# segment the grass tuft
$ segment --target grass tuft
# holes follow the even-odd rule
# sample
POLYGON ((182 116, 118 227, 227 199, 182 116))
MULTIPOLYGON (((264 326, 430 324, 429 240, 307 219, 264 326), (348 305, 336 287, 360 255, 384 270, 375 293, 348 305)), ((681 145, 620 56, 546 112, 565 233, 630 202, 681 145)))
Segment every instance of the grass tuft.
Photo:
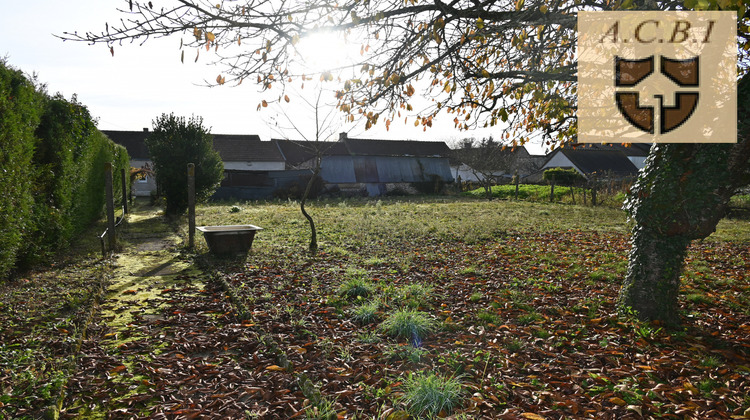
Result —
POLYGON ((375 288, 373 284, 366 280, 360 277, 356 277, 345 280, 339 288, 339 295, 350 299, 365 298, 371 295, 375 288))
POLYGON ((389 315, 387 319, 380 324, 380 329, 390 336, 400 338, 405 338, 418 343, 435 331, 435 321, 424 312, 407 309, 402 309, 396 311, 389 315))
POLYGON ((462 385, 455 377, 445 378, 438 376, 433 373, 419 373, 415 374, 410 374, 403 384, 404 393, 402 399, 406 406, 408 412, 416 418, 433 417, 444 414, 448 414, 455 408, 460 405, 463 397, 463 392, 462 385))
POLYGON ((378 317, 378 312, 380 305, 380 301, 374 300, 358 306, 352 309, 352 317, 354 321, 360 324, 369 324, 377 321, 378 317))

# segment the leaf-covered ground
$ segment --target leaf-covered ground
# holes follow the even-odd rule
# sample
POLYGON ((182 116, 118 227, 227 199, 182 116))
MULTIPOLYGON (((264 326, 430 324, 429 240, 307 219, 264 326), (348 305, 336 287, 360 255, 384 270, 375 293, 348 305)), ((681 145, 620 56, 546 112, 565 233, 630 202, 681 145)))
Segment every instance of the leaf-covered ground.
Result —
MULTIPOLYGON (((247 260, 221 260, 209 256, 201 239, 196 260, 178 249, 133 251, 145 264, 112 279, 110 291, 95 314, 66 385, 63 418, 407 418, 419 409, 404 396, 410 382, 424 372, 459 381, 462 390, 454 408, 437 414, 457 418, 743 418, 750 413, 750 227, 747 221, 724 220, 715 236, 692 246, 686 266, 681 297, 683 329, 667 330, 615 312, 616 297, 627 265, 627 223, 618 210, 528 203, 418 200, 414 201, 341 201, 312 204, 310 211, 319 223, 321 253, 306 255, 307 226, 294 203, 244 203, 201 207, 198 211, 198 225, 252 223, 263 227, 247 260), (383 328, 401 308, 423 316, 433 326, 428 333, 393 337, 383 328)), ((31 413, 5 391, 4 415, 12 419, 31 413)))
POLYGON ((62 389, 75 368, 74 356, 91 315, 91 310, 102 291, 109 271, 109 264, 89 249, 74 249, 75 258, 59 258, 49 269, 32 271, 0 285, 0 419, 11 418, 40 418, 45 412, 54 413, 60 397, 62 389))
MULTIPOLYGON (((682 296, 684 329, 670 332, 615 312, 617 294, 626 269, 628 245, 624 217, 600 209, 599 219, 587 209, 562 206, 515 206, 511 203, 373 203, 316 209, 323 240, 323 252, 313 259, 299 252, 303 246, 280 231, 306 228, 305 223, 281 207, 273 208, 274 217, 287 217, 283 223, 250 206, 239 210, 249 222, 270 223, 271 243, 261 242, 244 267, 231 269, 223 276, 258 330, 270 334, 291 363, 289 378, 301 372, 314 381, 340 414, 367 418, 393 414, 408 407, 403 403, 401 386, 411 372, 437 372, 446 377, 457 377, 464 385, 464 403, 452 414, 469 418, 516 418, 533 414, 548 418, 637 418, 641 416, 713 418, 743 417, 750 406, 750 297, 748 291, 750 260, 746 226, 730 223, 722 234, 736 236, 733 242, 706 241, 693 245, 687 263, 682 296), (401 306, 425 312, 437 324, 437 331, 416 343, 410 339, 388 337, 378 326, 401 306), (373 289, 370 295, 352 300, 341 293, 352 279, 365 279, 373 289), (376 303, 377 310, 372 323, 357 322, 358 308, 376 303), (561 228, 534 228, 551 221, 561 228)), ((204 219, 237 217, 228 206, 204 211, 204 219)), ((291 415, 300 407, 292 406, 284 415, 291 415)))

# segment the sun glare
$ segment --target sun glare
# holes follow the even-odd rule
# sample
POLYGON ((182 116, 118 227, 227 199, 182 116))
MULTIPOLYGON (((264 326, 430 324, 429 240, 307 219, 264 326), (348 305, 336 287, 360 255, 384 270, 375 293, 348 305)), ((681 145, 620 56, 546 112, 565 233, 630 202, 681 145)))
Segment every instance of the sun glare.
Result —
POLYGON ((308 71, 315 73, 321 73, 327 71, 331 71, 345 66, 355 61, 359 54, 359 46, 347 41, 341 33, 335 32, 316 32, 301 39, 298 45, 298 51, 300 52, 304 67, 308 71))

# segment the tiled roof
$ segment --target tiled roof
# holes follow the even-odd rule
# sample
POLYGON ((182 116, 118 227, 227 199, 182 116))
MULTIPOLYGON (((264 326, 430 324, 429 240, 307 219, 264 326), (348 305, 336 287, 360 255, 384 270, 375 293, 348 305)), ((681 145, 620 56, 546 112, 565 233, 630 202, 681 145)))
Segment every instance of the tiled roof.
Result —
POLYGON ((574 149, 566 147, 558 150, 563 154, 579 169, 586 174, 612 172, 619 175, 636 175, 638 170, 632 162, 626 157, 624 153, 618 150, 605 150, 574 149))
POLYGON ((566 145, 563 149, 571 148, 577 150, 611 150, 620 151, 627 156, 647 156, 652 145, 648 143, 633 143, 627 146, 619 143, 606 143, 602 144, 594 143, 578 143, 574 144, 566 145))
MULTIPOLYGON (((234 161, 283 161, 283 157, 275 143, 267 141, 261 141, 259 135, 239 135, 213 134, 214 150, 218 151, 223 161, 227 162, 234 161)), ((123 145, 127 150, 131 159, 151 159, 144 141, 151 132, 147 131, 134 131, 102 130, 103 133, 116 143, 123 145)))
POLYGON ((216 134, 214 137, 214 149, 218 151, 223 161, 226 162, 272 161, 278 162, 283 161, 283 157, 277 146, 273 142, 267 141, 261 141, 259 136, 255 135, 232 135, 216 134))
POLYGON ((289 140, 275 139, 271 141, 276 144, 288 164, 295 166, 314 158, 314 153, 316 147, 321 147, 323 154, 327 156, 340 155, 350 155, 344 144, 340 142, 321 142, 316 145, 315 142, 307 141, 295 141, 289 140))
POLYGON ((450 154, 450 150, 445 142, 417 141, 376 140, 360 139, 355 139, 347 138, 344 142, 352 155, 377 156, 405 156, 428 157, 448 157, 450 154))
POLYGON ((125 147, 131 159, 142 160, 149 160, 150 156, 147 148, 145 144, 145 140, 149 132, 145 131, 127 131, 105 130, 100 130, 114 142, 125 147))

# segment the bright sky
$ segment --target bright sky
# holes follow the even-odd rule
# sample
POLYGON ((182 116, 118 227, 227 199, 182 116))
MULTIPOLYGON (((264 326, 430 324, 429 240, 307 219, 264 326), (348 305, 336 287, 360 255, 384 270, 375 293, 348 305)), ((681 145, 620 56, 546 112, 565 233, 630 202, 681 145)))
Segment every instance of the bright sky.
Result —
MULTIPOLYGON (((105 22, 115 22, 121 19, 114 7, 128 2, 95 0, 29 0, 25 2, 4 2, 0 16, 0 56, 6 57, 9 64, 29 74, 36 73, 39 81, 46 84, 50 93, 61 92, 68 100, 75 92, 79 101, 88 107, 93 116, 99 119, 98 128, 114 130, 138 130, 152 126, 152 120, 163 112, 186 116, 200 115, 213 133, 232 134, 258 134, 263 140, 282 136, 274 127, 273 118, 278 113, 271 107, 256 111, 261 98, 258 86, 247 81, 238 87, 224 86, 208 88, 204 81, 214 81, 223 68, 209 65, 208 54, 202 54, 196 64, 191 50, 186 50, 184 65, 180 61, 180 37, 148 40, 144 45, 130 44, 116 47, 112 57, 104 44, 90 45, 80 42, 62 41, 52 35, 67 32, 101 32, 105 22)), ((402 140, 445 140, 474 136, 479 138, 493 134, 488 129, 461 133, 453 128, 452 118, 444 114, 427 132, 413 126, 413 118, 408 125, 395 121, 387 132, 382 122, 366 132, 361 122, 356 127, 342 126, 339 131, 348 131, 350 137, 402 140)), ((290 115, 302 115, 311 113, 291 108, 290 115)), ((287 132, 288 137, 300 138, 293 133, 287 132)))

